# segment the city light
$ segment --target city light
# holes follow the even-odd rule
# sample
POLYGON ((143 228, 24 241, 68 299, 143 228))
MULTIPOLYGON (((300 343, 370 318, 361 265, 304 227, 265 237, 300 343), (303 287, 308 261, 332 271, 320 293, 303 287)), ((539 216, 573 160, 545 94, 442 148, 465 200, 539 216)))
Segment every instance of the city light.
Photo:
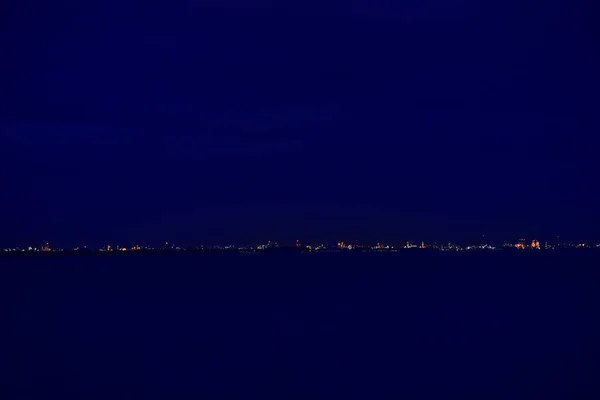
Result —
POLYGON ((485 243, 477 243, 465 244, 432 242, 428 244, 423 241, 418 245, 409 240, 400 245, 377 242, 371 245, 367 244, 361 244, 357 241, 353 244, 348 244, 342 240, 329 244, 301 244, 299 238, 287 245, 269 240, 262 244, 254 245, 224 245, 206 246, 202 245, 192 246, 182 246, 164 241, 162 246, 152 246, 135 244, 130 246, 116 246, 114 250, 111 245, 96 248, 85 245, 70 247, 66 249, 51 246, 48 242, 38 247, 34 246, 10 247, 0 249, 0 253, 21 254, 51 254, 60 252, 84 254, 105 253, 113 253, 138 252, 142 253, 155 252, 229 252, 246 253, 291 251, 300 253, 323 252, 397 252, 398 250, 419 248, 424 251, 496 251, 503 250, 538 251, 542 250, 549 251, 574 249, 587 250, 593 250, 600 249, 600 244, 591 244, 585 241, 572 242, 561 241, 555 240, 545 241, 543 248, 538 238, 530 239, 521 238, 513 242, 509 241, 503 244, 485 243))
POLYGON ((526 245, 525 239, 519 239, 518 243, 517 243, 513 246, 518 249, 526 249, 527 246, 526 245))

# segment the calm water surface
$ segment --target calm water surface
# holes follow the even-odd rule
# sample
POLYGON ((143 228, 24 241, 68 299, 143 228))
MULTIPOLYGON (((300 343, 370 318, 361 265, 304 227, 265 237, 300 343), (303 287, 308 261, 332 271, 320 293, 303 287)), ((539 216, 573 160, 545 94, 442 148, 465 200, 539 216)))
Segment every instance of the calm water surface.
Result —
POLYGON ((600 398, 600 255, 581 251, 572 253, 447 253, 240 255, 168 254, 35 258, 0 258, 0 287, 1 291, 0 394, 2 399, 91 398, 450 398, 600 398))

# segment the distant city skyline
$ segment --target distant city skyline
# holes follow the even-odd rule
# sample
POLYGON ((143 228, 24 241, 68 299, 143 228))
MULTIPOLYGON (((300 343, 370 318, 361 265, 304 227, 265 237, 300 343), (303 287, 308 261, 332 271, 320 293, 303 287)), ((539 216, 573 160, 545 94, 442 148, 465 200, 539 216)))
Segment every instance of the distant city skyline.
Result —
POLYGON ((7 252, 21 252, 92 251, 96 252, 164 250, 253 250, 257 251, 281 248, 293 248, 310 251, 329 250, 368 250, 372 251, 385 250, 414 249, 463 250, 491 250, 511 248, 522 250, 529 249, 534 250, 568 248, 600 248, 600 242, 598 243, 582 240, 574 242, 563 241, 559 239, 541 242, 535 238, 531 239, 521 238, 514 241, 486 242, 483 236, 481 241, 468 243, 435 241, 431 242, 408 240, 402 243, 383 242, 371 243, 356 241, 351 242, 339 241, 317 243, 305 242, 298 239, 292 243, 283 243, 269 240, 259 244, 232 244, 210 245, 176 243, 167 241, 155 244, 107 244, 100 246, 89 246, 85 244, 73 247, 52 246, 49 242, 38 245, 33 245, 9 247, 0 247, 0 251, 7 252))

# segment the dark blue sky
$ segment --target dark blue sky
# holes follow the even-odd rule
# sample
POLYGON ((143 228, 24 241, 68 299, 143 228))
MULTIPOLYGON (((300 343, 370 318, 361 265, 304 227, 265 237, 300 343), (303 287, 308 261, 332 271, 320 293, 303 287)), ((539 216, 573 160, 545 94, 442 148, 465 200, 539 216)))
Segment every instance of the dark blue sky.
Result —
POLYGON ((64 245, 171 241, 202 243, 312 240, 473 240, 482 234, 502 240, 526 236, 599 239, 598 157, 600 48, 595 40, 598 6, 588 1, 511 1, 497 2, 455 1, 343 1, 192 0, 162 2, 63 2, 60 8, 45 2, 7 2, 0 13, 0 118, 0 244, 23 244, 47 241, 64 245))

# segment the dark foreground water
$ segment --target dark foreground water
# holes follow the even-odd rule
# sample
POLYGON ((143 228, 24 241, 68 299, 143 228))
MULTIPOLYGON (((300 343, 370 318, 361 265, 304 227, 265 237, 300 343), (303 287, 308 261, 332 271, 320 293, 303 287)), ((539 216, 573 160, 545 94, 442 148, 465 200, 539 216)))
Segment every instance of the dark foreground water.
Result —
POLYGON ((183 398, 478 398, 533 398, 556 399, 600 398, 600 256, 592 253, 416 253, 380 254, 226 255, 176 254, 0 259, 1 318, 0 351, 0 399, 183 398))

